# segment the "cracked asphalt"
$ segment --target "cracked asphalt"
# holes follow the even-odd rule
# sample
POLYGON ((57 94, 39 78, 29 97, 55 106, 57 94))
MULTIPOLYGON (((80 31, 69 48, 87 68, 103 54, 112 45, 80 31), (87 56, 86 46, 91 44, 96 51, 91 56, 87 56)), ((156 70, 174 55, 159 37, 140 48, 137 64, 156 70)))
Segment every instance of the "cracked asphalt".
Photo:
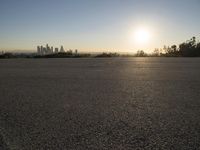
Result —
POLYGON ((96 149, 103 150, 111 149, 115 150, 144 149, 174 149, 187 150, 200 149, 200 58, 98 58, 84 58, 80 59, 10 59, 0 60, 0 149, 5 150, 69 150, 96 149))

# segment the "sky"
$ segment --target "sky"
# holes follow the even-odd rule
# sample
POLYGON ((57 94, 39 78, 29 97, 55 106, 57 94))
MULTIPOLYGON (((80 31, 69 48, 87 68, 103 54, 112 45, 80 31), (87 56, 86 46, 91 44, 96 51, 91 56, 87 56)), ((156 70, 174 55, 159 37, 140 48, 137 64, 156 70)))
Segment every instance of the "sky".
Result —
POLYGON ((37 45, 46 45, 46 43, 55 47, 59 47, 63 45, 65 49, 77 49, 81 51, 94 52, 108 51, 113 52, 135 52, 138 50, 143 50, 150 52, 155 48, 161 48, 165 45, 179 44, 194 36, 198 38, 200 37, 200 8, 200 0, 0 0, 0 50, 36 50, 37 45), (150 36, 147 42, 139 43, 133 36, 136 31, 141 28, 146 30, 150 36))

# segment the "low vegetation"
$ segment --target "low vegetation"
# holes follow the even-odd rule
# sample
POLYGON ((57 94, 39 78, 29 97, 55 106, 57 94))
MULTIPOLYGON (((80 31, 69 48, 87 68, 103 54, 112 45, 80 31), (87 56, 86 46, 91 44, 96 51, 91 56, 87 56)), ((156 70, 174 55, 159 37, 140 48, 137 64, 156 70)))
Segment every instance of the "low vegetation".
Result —
POLYGON ((164 48, 162 49, 155 49, 153 54, 150 56, 157 56, 174 57, 200 57, 200 42, 198 42, 196 41, 196 37, 192 37, 189 41, 188 39, 187 41, 182 43, 177 46, 177 45, 168 46, 164 46, 164 48))
POLYGON ((91 57, 91 54, 85 54, 87 53, 83 54, 74 54, 70 52, 71 53, 67 52, 61 52, 63 53, 58 53, 46 55, 37 55, 33 57, 36 58, 80 58, 87 57, 91 57))

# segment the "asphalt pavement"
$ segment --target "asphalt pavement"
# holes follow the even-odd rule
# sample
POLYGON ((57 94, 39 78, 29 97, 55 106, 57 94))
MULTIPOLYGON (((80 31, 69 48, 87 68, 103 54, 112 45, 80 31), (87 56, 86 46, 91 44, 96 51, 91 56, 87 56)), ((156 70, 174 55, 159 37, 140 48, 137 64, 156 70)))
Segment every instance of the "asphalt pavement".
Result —
POLYGON ((93 150, 97 149, 101 150, 158 149, 176 149, 181 150, 200 149, 200 58, 82 58, 80 59, 10 59, 0 60, 0 149, 19 150, 80 150, 89 149, 93 150))

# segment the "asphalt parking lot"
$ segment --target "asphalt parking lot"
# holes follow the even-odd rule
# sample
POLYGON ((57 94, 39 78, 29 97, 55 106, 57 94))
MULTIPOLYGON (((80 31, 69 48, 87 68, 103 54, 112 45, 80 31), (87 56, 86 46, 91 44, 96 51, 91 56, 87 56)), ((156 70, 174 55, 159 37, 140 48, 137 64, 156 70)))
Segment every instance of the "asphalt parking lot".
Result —
POLYGON ((200 149, 200 58, 104 58, 84 58, 82 59, 16 59, 0 60, 0 149, 21 150, 32 150, 91 149, 111 149, 115 150, 142 149, 178 149, 183 150, 196 149, 200 149))

